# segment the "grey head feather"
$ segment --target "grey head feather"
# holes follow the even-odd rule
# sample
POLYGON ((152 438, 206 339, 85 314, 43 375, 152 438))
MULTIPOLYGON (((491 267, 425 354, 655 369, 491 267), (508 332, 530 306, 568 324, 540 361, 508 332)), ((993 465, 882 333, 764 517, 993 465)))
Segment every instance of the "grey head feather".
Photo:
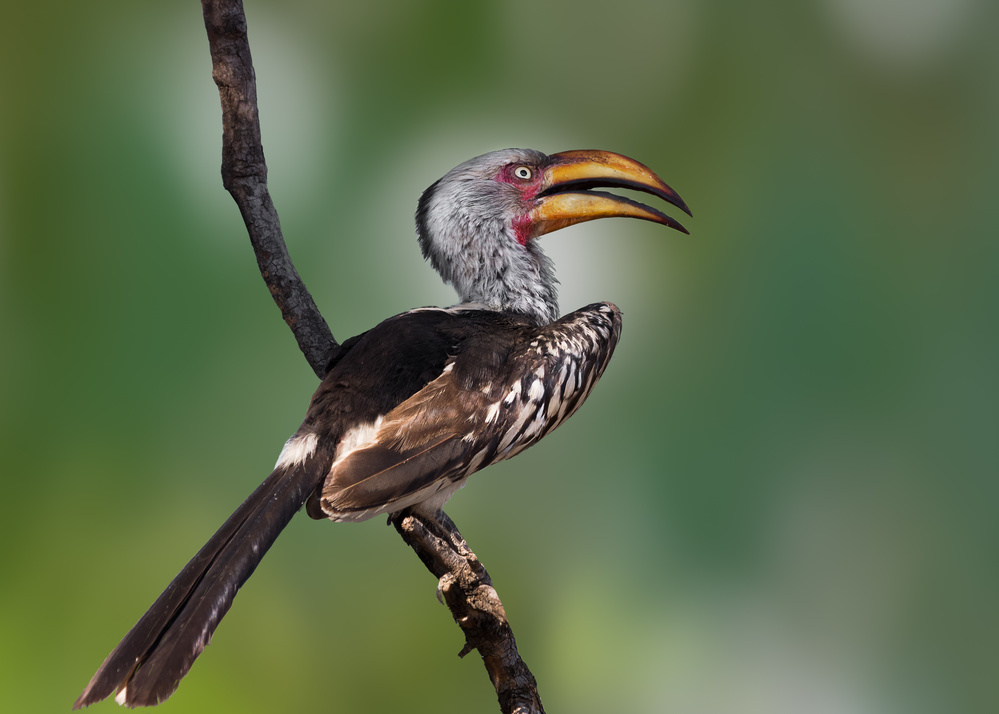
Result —
POLYGON ((457 166, 428 188, 420 198, 416 215, 418 240, 423 254, 446 283, 454 287, 462 303, 482 303, 493 309, 511 311, 527 315, 540 325, 558 319, 557 288, 552 263, 534 239, 521 246, 517 239, 513 222, 526 211, 521 194, 515 187, 496 178, 505 166, 512 164, 544 165, 548 157, 541 152, 523 149, 504 149, 479 156, 457 166))

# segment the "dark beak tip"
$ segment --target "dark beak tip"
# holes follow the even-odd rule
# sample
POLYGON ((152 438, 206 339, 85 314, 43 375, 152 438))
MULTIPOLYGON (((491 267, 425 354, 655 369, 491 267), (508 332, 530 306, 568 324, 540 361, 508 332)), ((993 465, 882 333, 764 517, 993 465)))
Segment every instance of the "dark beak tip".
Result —
POLYGON ((674 219, 670 219, 669 223, 666 223, 667 226, 687 235, 690 235, 690 232, 680 223, 674 219))
POLYGON ((682 198, 674 191, 672 193, 672 200, 670 202, 685 213, 692 218, 693 215, 690 209, 682 198))
POLYGON ((658 219, 651 219, 655 222, 672 229, 685 234, 690 235, 690 232, 678 221, 670 216, 657 211, 658 215, 658 219))

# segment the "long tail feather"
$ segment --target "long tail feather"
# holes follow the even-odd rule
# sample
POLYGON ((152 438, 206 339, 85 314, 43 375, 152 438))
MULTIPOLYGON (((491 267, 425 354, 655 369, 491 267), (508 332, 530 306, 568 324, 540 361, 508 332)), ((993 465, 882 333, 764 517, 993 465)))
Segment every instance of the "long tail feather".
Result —
POLYGON ((129 707, 156 705, 170 696, 209 642, 214 631, 229 608, 239 588, 250 576, 268 549, 317 485, 323 469, 313 460, 289 469, 278 468, 257 488, 189 562, 104 661, 74 705, 78 709, 104 699, 117 690, 116 702, 129 707))

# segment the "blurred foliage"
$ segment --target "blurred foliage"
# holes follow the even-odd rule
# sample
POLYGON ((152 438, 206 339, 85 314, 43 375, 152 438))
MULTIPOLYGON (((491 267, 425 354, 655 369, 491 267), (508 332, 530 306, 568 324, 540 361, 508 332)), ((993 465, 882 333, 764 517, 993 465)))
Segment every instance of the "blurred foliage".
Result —
MULTIPOLYGON (((475 478, 448 509, 493 574, 549 711, 873 714, 999 711, 997 520, 999 225, 999 47, 994 40, 999 10, 983 0, 819 0, 815 2, 481 2, 256 3, 247 6, 272 190, 297 264, 340 339, 408 307, 454 300, 418 255, 411 220, 418 193, 458 161, 498 147, 605 148, 633 156, 657 169, 694 209, 690 239, 638 222, 596 222, 543 239, 562 277, 564 309, 607 298, 626 311, 624 340, 599 389, 572 422, 530 452, 475 478)), ((108 1, 100 3, 14 3, 0 26, 0 444, 5 465, 0 513, 0 694, 4 711, 66 711, 105 655, 196 549, 262 477, 301 417, 315 382, 261 283, 238 214, 218 179, 220 113, 198 6, 108 1)), ((163 711, 496 711, 492 691, 477 658, 456 659, 461 634, 433 598, 433 579, 383 522, 338 526, 295 520, 245 589, 210 647, 163 711)))

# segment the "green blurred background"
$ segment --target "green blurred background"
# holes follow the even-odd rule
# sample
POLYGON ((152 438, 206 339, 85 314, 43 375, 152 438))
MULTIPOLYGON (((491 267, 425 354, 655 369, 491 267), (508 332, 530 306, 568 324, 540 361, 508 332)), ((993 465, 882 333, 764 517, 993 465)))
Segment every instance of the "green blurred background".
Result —
MULTIPOLYGON (((624 339, 601 385, 573 421, 526 454, 477 476, 447 509, 490 569, 549 711, 744 714, 907 714, 999 711, 997 519, 999 182, 999 5, 981 0, 891 0, 592 2, 251 2, 247 8, 272 190, 297 267, 341 340, 409 307, 454 301, 419 255, 411 221, 418 193, 460 160, 503 146, 610 149, 633 156, 657 170, 693 207, 690 238, 635 221, 594 222, 543 239, 560 272, 563 309, 611 299, 626 312, 624 339)), ((198 4, 121 2, 8 3, 0 31, 0 446, 4 462, 0 516, 0 707, 4 712, 65 712, 102 659, 191 555, 262 478, 301 417, 316 383, 261 282, 235 206, 219 184, 220 110, 198 4)), ((383 520, 340 527, 298 518, 273 548, 165 712, 497 712, 494 695, 476 655, 460 660, 461 633, 434 598, 435 581, 383 520)))

